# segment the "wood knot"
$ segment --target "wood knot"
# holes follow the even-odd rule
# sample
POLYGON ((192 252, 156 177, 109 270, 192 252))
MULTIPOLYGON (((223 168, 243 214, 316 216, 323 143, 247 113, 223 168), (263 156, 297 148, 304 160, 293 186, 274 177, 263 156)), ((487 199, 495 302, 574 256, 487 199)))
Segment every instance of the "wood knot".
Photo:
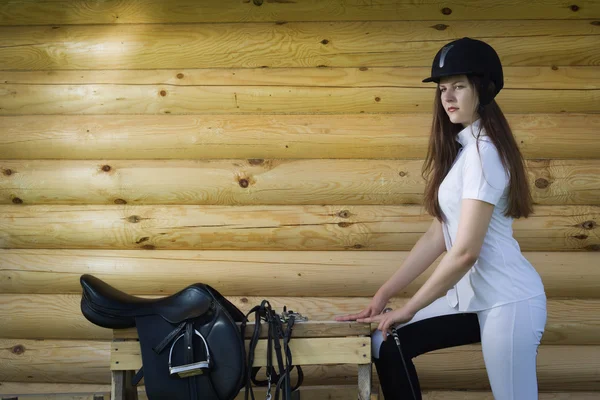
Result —
POLYGON ((239 185, 243 188, 247 188, 249 185, 249 183, 247 179, 240 179, 239 181, 239 185))
POLYGON ((276 21, 275 24, 278 25, 284 25, 288 23, 285 21, 276 21))
POLYGON ((140 239, 136 241, 136 244, 140 244, 141 243, 149 240, 149 237, 144 237, 140 238, 140 239))
POLYGON ((446 7, 441 9, 442 14, 446 15, 450 15, 452 12, 453 11, 449 8, 446 7))
POLYGON ((23 200, 22 199, 18 197, 15 197, 12 199, 12 203, 17 204, 23 204, 23 200))
POLYGON ((324 45, 327 45, 329 42, 329 40, 325 39, 324 39, 320 42, 324 45))
POLYGON ((257 6, 261 6, 263 4, 263 0, 253 0, 253 4, 257 6))
POLYGON ((407 173, 403 171, 400 171, 399 174, 400 177, 404 177, 407 176, 407 173))
POLYGON ((549 185, 550 184, 548 180, 543 178, 537 178, 535 182, 535 186, 538 188, 543 189, 547 188, 549 185))
POLYGON ((25 351, 25 347, 22 345, 15 345, 11 350, 12 353, 18 355, 20 355, 24 353, 25 351))
POLYGON ((347 210, 344 210, 340 211, 337 215, 339 216, 337 217, 344 218, 348 218, 350 216, 350 212, 347 210))
POLYGON ((134 215, 127 218, 127 221, 131 223, 137 223, 141 221, 141 218, 138 216, 136 215, 134 215))
POLYGON ((572 10, 570 11, 577 12, 579 10, 579 6, 575 5, 571 5, 569 8, 572 10))
POLYGON ((155 250, 156 248, 156 246, 150 244, 147 244, 140 247, 143 249, 146 250, 155 250))
POLYGON ((375 101, 378 102, 382 101, 381 100, 381 98, 379 97, 375 97, 375 101))
POLYGON ((448 25, 442 24, 437 24, 431 27, 439 31, 443 31, 449 27, 448 25))
POLYGON ((102 171, 106 172, 110 172, 112 168, 108 165, 103 165, 101 168, 102 171))
POLYGON ((252 165, 262 165, 264 163, 264 159, 248 159, 249 164, 252 165))
POLYGON ((360 66, 359 71, 363 71, 363 72, 368 70, 368 67, 361 67, 360 66))
POLYGON ((584 240, 588 238, 588 235, 582 234, 581 235, 577 235, 573 236, 575 239, 584 240))
POLYGON ((556 71, 560 68, 558 66, 554 65, 550 68, 553 70, 556 71))
POLYGON ((164 97, 165 95, 166 97, 167 93, 165 90, 161 90, 160 93, 160 95, 164 97))
POLYGON ((591 251, 600 251, 600 244, 593 244, 595 245, 590 245, 585 247, 586 250, 591 251))
POLYGON ((357 249, 362 249, 364 246, 360 244, 356 244, 352 246, 352 248, 357 249))
POLYGON ((245 297, 243 297, 239 300, 243 303, 246 304, 248 303, 248 299, 245 297))
POLYGON ((583 229, 590 230, 594 229, 597 225, 595 221, 591 220, 590 220, 582 223, 581 226, 583 229))
POLYGON ((3 173, 5 176, 9 176, 12 175, 13 171, 10 169, 3 169, 3 173))
POLYGON ((342 222, 338 223, 338 226, 344 228, 348 227, 352 225, 352 223, 348 222, 342 222))
POLYGON ((123 199, 118 198, 114 200, 114 204, 127 204, 127 201, 123 199))
POLYGON ((179 73, 175 76, 179 79, 183 79, 184 78, 184 74, 183 73, 179 73))
POLYGON ((592 21, 591 24, 595 26, 600 26, 600 21, 592 21))

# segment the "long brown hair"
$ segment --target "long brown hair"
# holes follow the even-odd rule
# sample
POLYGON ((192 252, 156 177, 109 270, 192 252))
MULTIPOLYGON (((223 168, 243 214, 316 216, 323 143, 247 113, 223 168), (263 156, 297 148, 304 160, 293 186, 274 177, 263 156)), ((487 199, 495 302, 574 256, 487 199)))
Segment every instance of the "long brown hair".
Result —
MULTIPOLYGON (((533 211, 533 204, 523 158, 509 125, 497 102, 493 100, 486 105, 477 107, 481 121, 481 125, 497 149, 504 167, 509 171, 510 177, 507 208, 503 211, 505 216, 515 218, 528 217, 533 211)), ((428 213, 442 221, 442 214, 438 199, 438 190, 440 185, 450 169, 458 153, 459 143, 455 140, 456 136, 463 128, 461 124, 453 124, 446 113, 441 101, 440 89, 436 88, 432 123, 428 149, 422 171, 422 175, 426 182, 424 197, 424 206, 428 213)), ((474 90, 481 94, 482 82, 478 76, 467 76, 474 90)), ((491 92, 495 89, 492 82, 486 89, 491 92)))

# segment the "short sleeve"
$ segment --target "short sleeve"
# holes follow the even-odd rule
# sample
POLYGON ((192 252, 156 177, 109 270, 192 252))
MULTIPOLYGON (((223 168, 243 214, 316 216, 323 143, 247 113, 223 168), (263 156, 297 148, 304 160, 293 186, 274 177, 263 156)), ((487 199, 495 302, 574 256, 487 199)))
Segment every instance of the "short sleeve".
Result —
POLYGON ((509 182, 508 176, 501 161, 499 153, 492 143, 479 141, 479 153, 476 144, 465 149, 465 161, 463 165, 463 184, 462 199, 474 199, 481 200, 497 206, 509 182))

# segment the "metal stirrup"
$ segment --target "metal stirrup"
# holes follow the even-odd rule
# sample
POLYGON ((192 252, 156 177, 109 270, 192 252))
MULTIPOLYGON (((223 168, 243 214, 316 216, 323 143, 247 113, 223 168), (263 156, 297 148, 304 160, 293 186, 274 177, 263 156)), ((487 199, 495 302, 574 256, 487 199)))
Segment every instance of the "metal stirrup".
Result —
POLYGON ((203 374, 204 370, 208 370, 210 367, 210 354, 209 350, 208 345, 204 337, 198 331, 194 329, 194 333, 201 338, 203 343, 206 351, 206 360, 204 361, 172 367, 172 355, 173 349, 178 340, 182 338, 186 334, 182 334, 176 338, 171 347, 169 353, 169 361, 168 363, 170 375, 177 375, 182 378, 196 375, 203 374))

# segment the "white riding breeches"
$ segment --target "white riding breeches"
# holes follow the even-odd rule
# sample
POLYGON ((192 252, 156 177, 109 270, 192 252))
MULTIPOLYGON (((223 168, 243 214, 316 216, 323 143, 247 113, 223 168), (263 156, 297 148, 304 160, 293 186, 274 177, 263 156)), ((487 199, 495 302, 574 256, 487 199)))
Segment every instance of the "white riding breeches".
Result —
MULTIPOLYGON (((478 317, 484 363, 495 400, 538 400, 537 369, 537 351, 545 328, 547 317, 546 298, 545 293, 532 298, 499 306, 486 310, 475 312, 478 317)), ((462 313, 449 305, 445 295, 418 312, 412 320, 407 323, 397 325, 398 330, 405 326, 419 321, 444 315, 457 314, 462 313)), ((375 331, 372 335, 372 353, 375 358, 379 358, 379 349, 383 339, 380 331, 375 331)))

